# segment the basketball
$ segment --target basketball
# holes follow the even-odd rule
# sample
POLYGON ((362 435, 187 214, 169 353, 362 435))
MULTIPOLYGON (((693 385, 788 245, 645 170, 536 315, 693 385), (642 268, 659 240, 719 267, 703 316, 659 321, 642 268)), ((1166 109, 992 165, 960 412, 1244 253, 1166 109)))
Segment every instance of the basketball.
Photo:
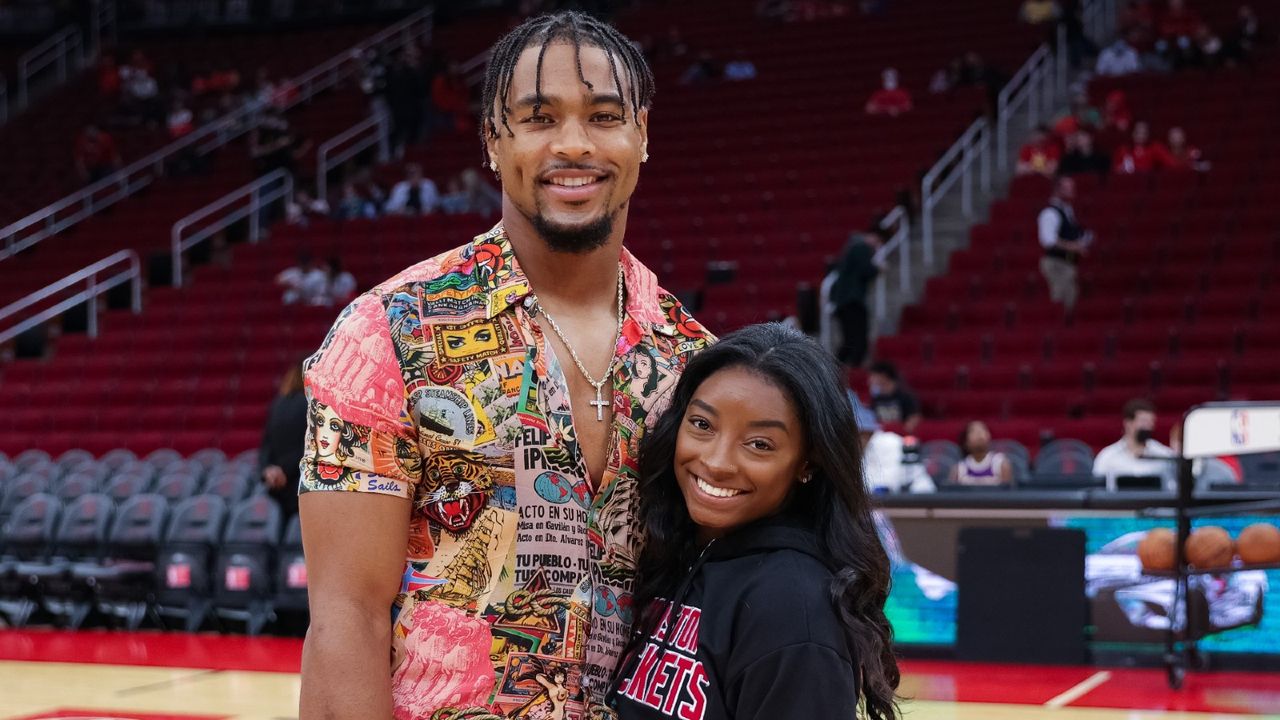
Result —
POLYGON ((1166 528, 1158 528, 1147 532, 1138 545, 1138 555, 1142 563, 1143 569, 1149 571, 1168 571, 1173 569, 1176 561, 1175 555, 1176 537, 1174 532, 1166 528))
POLYGON ((1248 526, 1240 533, 1237 543, 1237 547, 1240 558, 1246 564, 1267 564, 1280 562, 1280 529, 1273 525, 1265 523, 1257 523, 1248 526))
POLYGON ((1209 526, 1194 530, 1186 542, 1186 556, 1190 564, 1200 569, 1223 567, 1230 565, 1235 553, 1235 546, 1230 535, 1225 529, 1215 526, 1209 526))

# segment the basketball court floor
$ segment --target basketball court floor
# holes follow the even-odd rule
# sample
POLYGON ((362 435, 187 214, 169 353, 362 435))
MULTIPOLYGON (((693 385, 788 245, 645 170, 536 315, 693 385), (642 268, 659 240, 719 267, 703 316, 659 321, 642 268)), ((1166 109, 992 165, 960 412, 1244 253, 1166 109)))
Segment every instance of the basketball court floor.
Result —
MULTIPOLYGON (((301 640, 185 634, 29 631, 0 630, 0 720, 277 720, 296 718, 301 640)), ((1280 673, 1191 673, 1180 693, 1168 690, 1162 671, 988 665, 908 660, 903 663, 904 716, 909 720, 1204 720, 1215 718, 1280 718, 1280 673)))

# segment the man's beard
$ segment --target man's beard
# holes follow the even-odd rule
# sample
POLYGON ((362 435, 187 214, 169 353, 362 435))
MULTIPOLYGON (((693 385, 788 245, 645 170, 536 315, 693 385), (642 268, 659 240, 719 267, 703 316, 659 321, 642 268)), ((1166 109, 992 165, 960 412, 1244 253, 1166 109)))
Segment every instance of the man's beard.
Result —
POLYGON ((535 230, 554 252, 577 254, 584 254, 595 250, 605 245, 613 232, 615 214, 605 214, 583 225, 567 227, 552 223, 540 210, 529 219, 535 230))

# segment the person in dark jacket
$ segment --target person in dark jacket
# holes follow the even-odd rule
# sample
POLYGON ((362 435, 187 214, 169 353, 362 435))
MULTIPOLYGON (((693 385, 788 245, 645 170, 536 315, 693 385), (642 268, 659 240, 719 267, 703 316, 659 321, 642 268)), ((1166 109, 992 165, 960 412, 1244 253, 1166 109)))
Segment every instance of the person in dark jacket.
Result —
POLYGON ((889 559, 877 533, 862 476, 858 432, 835 360, 804 334, 779 324, 764 324, 734 332, 692 359, 675 389, 671 406, 642 442, 639 465, 639 531, 647 538, 639 562, 633 606, 639 610, 632 637, 621 660, 608 700, 621 720, 808 720, 812 718, 898 719, 895 697, 900 675, 892 651, 892 628, 884 612, 890 581, 889 559))
POLYGON ((840 324, 842 342, 838 355, 841 362, 853 367, 861 366, 866 358, 869 342, 870 323, 867 302, 868 291, 879 275, 882 263, 875 255, 884 244, 884 237, 877 232, 853 233, 836 268, 836 278, 830 293, 830 300, 840 324))
POLYGON ((302 366, 300 361, 289 368, 282 379, 278 395, 272 403, 259 450, 260 477, 267 487, 269 493, 281 508, 283 520, 287 522, 291 516, 297 513, 300 464, 304 450, 308 406, 304 390, 302 366))

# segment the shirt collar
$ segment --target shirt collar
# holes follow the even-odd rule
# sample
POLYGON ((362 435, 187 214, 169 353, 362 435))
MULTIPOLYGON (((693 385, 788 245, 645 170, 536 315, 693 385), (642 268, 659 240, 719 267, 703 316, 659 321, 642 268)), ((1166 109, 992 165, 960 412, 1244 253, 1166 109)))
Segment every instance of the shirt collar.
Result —
MULTIPOLYGON (((476 237, 471 244, 467 260, 477 284, 487 293, 487 316, 490 320, 517 303, 528 300, 533 290, 517 259, 502 225, 498 224, 488 232, 476 237)), ((672 336, 679 334, 677 325, 663 310, 660 298, 661 293, 656 275, 624 248, 621 257, 624 280, 627 289, 626 310, 629 319, 638 323, 643 331, 672 336)))

